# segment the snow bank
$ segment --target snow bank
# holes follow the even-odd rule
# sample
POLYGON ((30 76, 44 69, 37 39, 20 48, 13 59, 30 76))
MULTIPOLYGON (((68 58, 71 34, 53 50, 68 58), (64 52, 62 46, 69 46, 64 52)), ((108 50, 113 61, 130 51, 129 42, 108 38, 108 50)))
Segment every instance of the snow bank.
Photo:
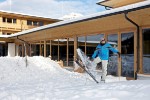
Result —
POLYGON ((55 61, 48 59, 50 58, 38 57, 27 57, 27 61, 26 62, 26 58, 18 57, 0 57, 0 76, 0 83, 5 83, 3 84, 10 83, 21 83, 36 82, 49 79, 60 79, 61 82, 61 78, 67 75, 69 76, 67 78, 71 79, 76 76, 82 80, 83 76, 80 74, 76 73, 72 73, 66 70, 61 68, 55 61))
MULTIPOLYGON (((48 58, 38 57, 28 57, 27 60, 27 64, 28 66, 26 68, 26 60, 25 58, 17 57, 12 58, 10 57, 0 57, 0 100, 93 100, 145 100, 149 100, 150 98, 149 92, 150 88, 150 82, 149 80, 145 81, 133 81, 119 82, 103 83, 97 84, 94 82, 88 79, 87 78, 86 74, 80 74, 72 72, 70 72, 66 70, 61 68, 57 63, 53 61, 48 58)), ((108 79, 113 79, 113 82, 115 78, 109 75, 108 79)))

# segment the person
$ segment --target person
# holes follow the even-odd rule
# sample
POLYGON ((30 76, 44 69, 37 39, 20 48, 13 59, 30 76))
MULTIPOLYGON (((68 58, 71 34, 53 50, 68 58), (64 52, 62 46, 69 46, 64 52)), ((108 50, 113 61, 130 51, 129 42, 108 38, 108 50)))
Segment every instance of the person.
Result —
POLYGON ((109 51, 113 51, 111 52, 116 53, 119 55, 120 58, 120 54, 118 50, 112 47, 109 43, 105 41, 105 38, 101 38, 100 41, 100 42, 96 48, 96 49, 93 54, 92 56, 93 62, 95 62, 97 64, 101 62, 102 64, 102 72, 101 81, 104 81, 104 83, 106 78, 107 72, 107 68, 109 57, 109 51))

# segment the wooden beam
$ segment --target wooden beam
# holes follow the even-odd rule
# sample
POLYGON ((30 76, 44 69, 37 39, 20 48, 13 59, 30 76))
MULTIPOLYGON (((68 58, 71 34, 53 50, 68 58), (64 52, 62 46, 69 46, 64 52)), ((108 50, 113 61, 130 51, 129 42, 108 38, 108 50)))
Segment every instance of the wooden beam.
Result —
POLYGON ((14 42, 14 39, 2 38, 0 38, 0 41, 9 42, 14 42))
MULTIPOLYGON (((121 59, 121 54, 120 56, 118 59, 118 75, 120 78, 122 70, 121 59)), ((118 32, 118 51, 121 53, 121 34, 122 33, 118 32)))
POLYGON ((32 56, 32 53, 31 55, 32 51, 32 44, 30 42, 30 56, 32 56))
POLYGON ((59 38, 58 40, 58 62, 60 59, 60 51, 59 48, 60 50, 59 45, 59 38))
POLYGON ((140 37, 139 35, 140 41, 140 73, 143 74, 143 34, 141 26, 140 28, 140 37))
POLYGON ((22 44, 22 57, 24 57, 24 44, 22 44))
POLYGON ((44 40, 44 57, 46 57, 46 40, 44 40))
POLYGON ((50 54, 52 60, 52 42, 51 41, 53 40, 50 40, 50 54))
POLYGON ((135 74, 135 73, 137 69, 137 33, 138 32, 134 31, 134 79, 136 75, 135 74))
POLYGON ((87 44, 86 40, 87 42, 87 37, 85 36, 85 54, 88 54, 86 52, 87 52, 86 48, 87 44))
POLYGON ((69 66, 69 38, 67 38, 67 58, 66 56, 67 60, 67 66, 69 66))
POLYGON ((42 49, 41 40, 40 42, 40 54, 38 55, 42 56, 42 49))
POLYGON ((77 50, 76 52, 77 48, 77 44, 78 40, 76 35, 74 38, 74 62, 76 60, 77 56, 77 50))

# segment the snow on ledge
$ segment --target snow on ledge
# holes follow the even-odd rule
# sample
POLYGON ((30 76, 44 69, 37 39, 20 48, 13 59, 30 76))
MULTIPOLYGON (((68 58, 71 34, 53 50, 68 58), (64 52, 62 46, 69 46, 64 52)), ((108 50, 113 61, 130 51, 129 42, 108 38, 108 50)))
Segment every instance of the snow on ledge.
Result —
POLYGON ((139 74, 137 75, 139 80, 150 80, 150 75, 139 74))

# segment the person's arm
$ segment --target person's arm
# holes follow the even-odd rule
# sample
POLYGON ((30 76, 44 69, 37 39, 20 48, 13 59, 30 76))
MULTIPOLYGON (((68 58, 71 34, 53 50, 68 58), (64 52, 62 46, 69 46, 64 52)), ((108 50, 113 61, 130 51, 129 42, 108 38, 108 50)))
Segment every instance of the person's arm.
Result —
POLYGON ((113 53, 117 53, 119 51, 113 47, 108 43, 107 46, 107 48, 113 52, 113 53))
POLYGON ((93 59, 98 55, 99 49, 100 51, 99 44, 96 48, 96 49, 93 54, 92 56, 92 60, 93 59))
POLYGON ((116 49, 109 44, 109 47, 108 45, 109 51, 110 49, 113 53, 117 53, 120 58, 121 53, 116 49))
POLYGON ((93 59, 98 55, 98 50, 95 50, 92 56, 92 60, 93 59))

